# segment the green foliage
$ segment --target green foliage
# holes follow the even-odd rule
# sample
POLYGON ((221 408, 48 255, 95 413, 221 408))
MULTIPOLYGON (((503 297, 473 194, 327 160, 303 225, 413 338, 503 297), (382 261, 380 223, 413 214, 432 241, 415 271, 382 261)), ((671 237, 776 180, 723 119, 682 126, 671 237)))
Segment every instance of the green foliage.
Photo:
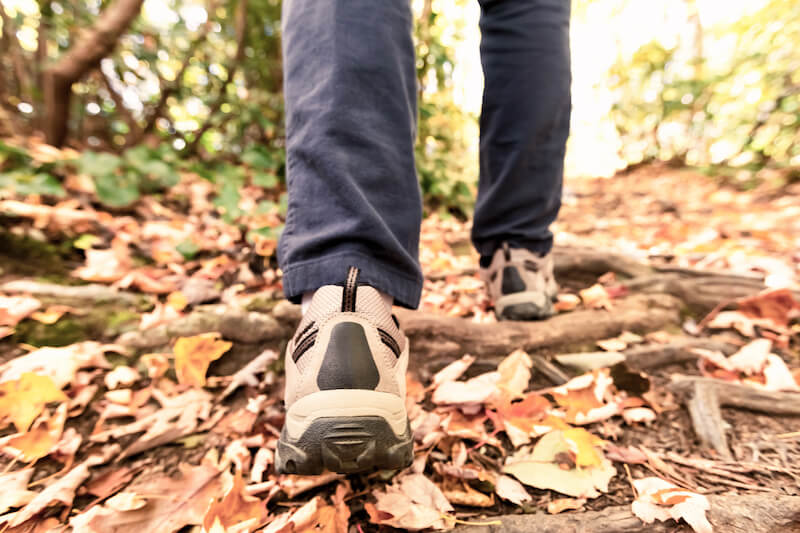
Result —
POLYGON ((800 3, 790 0, 769 0, 762 9, 732 24, 714 29, 703 41, 711 43, 732 43, 731 48, 713 56, 687 55, 685 42, 668 49, 655 41, 644 45, 628 60, 618 62, 611 71, 617 96, 612 115, 622 140, 621 156, 629 163, 652 160, 669 160, 685 164, 709 167, 732 167, 746 171, 745 178, 763 167, 787 168, 800 166, 800 138, 797 133, 800 122, 800 39, 800 3))
POLYGON ((19 169, 9 172, 0 173, 0 189, 20 196, 35 195, 44 195, 58 197, 62 197, 66 194, 60 183, 52 176, 46 173, 23 169, 19 169))

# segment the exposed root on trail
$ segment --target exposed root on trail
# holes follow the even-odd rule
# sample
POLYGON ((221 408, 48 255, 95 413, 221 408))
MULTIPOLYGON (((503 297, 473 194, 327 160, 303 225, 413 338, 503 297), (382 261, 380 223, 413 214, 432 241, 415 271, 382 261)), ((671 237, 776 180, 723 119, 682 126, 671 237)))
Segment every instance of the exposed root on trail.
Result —
POLYGON ((682 398, 690 414, 694 430, 702 445, 712 448, 726 460, 734 460, 728 445, 724 421, 722 416, 721 407, 733 407, 777 415, 800 416, 800 393, 764 391, 750 386, 723 382, 715 379, 681 376, 675 376, 669 388, 682 398))
MULTIPOLYGON (((616 506, 597 511, 551 515, 541 514, 492 517, 493 525, 471 526, 459 528, 460 533, 488 533, 492 532, 525 533, 534 530, 538 533, 559 533, 577 531, 584 533, 672 533, 678 531, 692 531, 685 523, 680 526, 673 521, 645 524, 631 513, 630 506, 616 506)), ((800 497, 777 495, 773 493, 750 495, 721 495, 709 496, 711 507, 707 515, 716 531, 731 533, 784 533, 795 532, 800 529, 800 497)))

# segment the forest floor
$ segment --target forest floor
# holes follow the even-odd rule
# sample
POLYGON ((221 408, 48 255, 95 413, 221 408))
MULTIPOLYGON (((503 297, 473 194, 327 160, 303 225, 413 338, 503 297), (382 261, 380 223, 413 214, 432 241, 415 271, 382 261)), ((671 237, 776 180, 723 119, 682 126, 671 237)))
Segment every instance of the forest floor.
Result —
MULTIPOLYGON (((800 185, 739 190, 691 171, 650 166, 608 179, 568 179, 556 233, 555 266, 560 289, 556 317, 533 323, 496 322, 476 273, 477 258, 469 243, 469 223, 432 215, 422 223, 421 258, 426 277, 420 311, 396 310, 412 346, 408 407, 415 438, 415 462, 406 471, 305 477, 274 473, 275 441, 282 423, 282 352, 300 317, 299 307, 283 300, 270 238, 247 243, 244 226, 223 223, 211 184, 189 173, 164 195, 146 196, 130 208, 110 211, 98 205, 90 188, 77 176, 60 202, 0 195, 0 420, 1 532, 350 531, 459 528, 465 531, 730 531, 765 532, 800 531, 800 201, 800 185)), ((246 190, 239 207, 249 213, 264 194, 253 187, 246 190)), ((275 213, 260 213, 253 225, 275 222, 275 213)))

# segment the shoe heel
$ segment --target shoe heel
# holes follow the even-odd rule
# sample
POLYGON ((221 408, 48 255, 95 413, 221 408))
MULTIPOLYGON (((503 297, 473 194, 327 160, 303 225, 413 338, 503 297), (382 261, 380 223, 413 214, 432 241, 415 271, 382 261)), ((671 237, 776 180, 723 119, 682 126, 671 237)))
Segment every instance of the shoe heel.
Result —
POLYGON ((276 457, 276 468, 279 473, 311 475, 319 474, 326 470, 346 474, 381 469, 398 469, 407 467, 413 461, 413 441, 408 427, 403 435, 397 436, 385 419, 379 416, 344 416, 340 417, 325 417, 314 420, 303 433, 301 437, 293 441, 288 436, 285 427, 278 442, 276 457))

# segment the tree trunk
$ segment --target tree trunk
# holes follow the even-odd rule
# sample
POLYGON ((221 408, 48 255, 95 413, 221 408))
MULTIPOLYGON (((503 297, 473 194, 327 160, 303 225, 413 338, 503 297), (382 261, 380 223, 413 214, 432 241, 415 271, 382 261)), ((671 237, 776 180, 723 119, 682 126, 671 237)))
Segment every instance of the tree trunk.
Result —
POLYGON ((44 99, 49 119, 45 131, 47 142, 54 146, 61 146, 66 139, 69 117, 72 84, 78 81, 98 64, 100 60, 111 52, 122 34, 137 16, 144 0, 117 0, 101 13, 94 25, 77 43, 74 47, 44 72, 44 99))

